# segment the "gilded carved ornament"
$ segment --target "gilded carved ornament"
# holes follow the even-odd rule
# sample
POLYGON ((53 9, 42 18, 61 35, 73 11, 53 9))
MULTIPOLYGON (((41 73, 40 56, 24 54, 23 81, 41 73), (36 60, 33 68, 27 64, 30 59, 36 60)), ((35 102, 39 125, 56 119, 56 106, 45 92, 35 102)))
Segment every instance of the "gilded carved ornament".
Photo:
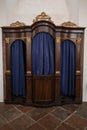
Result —
POLYGON ((27 26, 22 22, 17 21, 11 24, 10 23, 10 27, 16 27, 27 26))
POLYGON ((43 11, 40 15, 36 16, 36 17, 33 21, 33 23, 40 21, 49 21, 53 23, 53 20, 52 22, 51 17, 44 12, 43 11))
POLYGON ((65 22, 61 24, 61 26, 66 27, 80 27, 74 23, 70 21, 67 22, 65 22))

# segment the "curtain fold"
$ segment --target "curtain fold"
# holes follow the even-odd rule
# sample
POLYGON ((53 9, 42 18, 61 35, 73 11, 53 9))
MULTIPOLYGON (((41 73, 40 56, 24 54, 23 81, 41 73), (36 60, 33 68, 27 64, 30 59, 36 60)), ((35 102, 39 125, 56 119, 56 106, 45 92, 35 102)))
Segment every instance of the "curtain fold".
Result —
POLYGON ((21 40, 17 40, 13 42, 11 46, 11 70, 12 84, 12 95, 15 96, 25 96, 25 62, 24 64, 25 60, 24 52, 25 50, 25 43, 21 40))
POLYGON ((54 50, 55 46, 53 37, 49 34, 45 32, 41 32, 39 33, 33 38, 32 45, 32 73, 35 75, 47 75, 54 74, 55 63, 54 59, 56 58, 54 56, 55 52, 54 50))
POLYGON ((75 94, 75 77, 76 63, 76 50, 75 45, 72 41, 68 40, 64 40, 61 44, 61 86, 60 88, 62 97, 63 96, 74 96, 75 94))

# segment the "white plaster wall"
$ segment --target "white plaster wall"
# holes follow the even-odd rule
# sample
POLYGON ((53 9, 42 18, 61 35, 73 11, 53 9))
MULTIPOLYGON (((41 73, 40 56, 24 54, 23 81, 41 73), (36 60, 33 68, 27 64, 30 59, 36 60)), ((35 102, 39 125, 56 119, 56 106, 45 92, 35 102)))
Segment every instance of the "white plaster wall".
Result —
POLYGON ((79 5, 80 3, 79 14, 79 25, 81 25, 85 27, 86 27, 85 34, 85 36, 84 39, 85 37, 84 42, 84 67, 83 80, 83 101, 87 101, 87 0, 80 0, 79 5))
MULTIPOLYGON (((4 101, 3 100, 3 66, 2 53, 2 32, 1 28, 0 29, 0 102, 4 101)), ((0 22, 0 27, 2 26, 4 26, 6 23, 6 17, 4 5, 4 1, 3 3, 4 0, 2 1, 0 0, 0 17, 1 15, 0 22)))
POLYGON ((9 10, 9 2, 11 0, 6 0, 8 4, 7 3, 8 16, 7 20, 7 24, 9 24, 14 21, 18 20, 26 23, 27 24, 32 24, 32 20, 39 14, 44 11, 45 12, 50 15, 55 23, 60 24, 62 20, 63 21, 67 21, 68 19, 69 14, 68 12, 66 0, 55 0, 55 2, 52 0, 43 0, 45 1, 37 0, 13 0, 16 1, 12 3, 12 1, 10 4, 12 4, 11 8, 9 10))
MULTIPOLYGON (((87 11, 86 7, 87 3, 86 0, 52 0, 42 0, 44 1, 38 0, 0 0, 0 26, 4 26, 8 25, 13 22, 18 21, 26 23, 28 25, 32 24, 33 19, 39 14, 44 11, 45 12, 53 18, 51 19, 55 22, 54 23, 58 25, 62 23, 62 22, 69 21, 69 20, 74 22, 78 24, 79 23, 84 26, 87 25, 85 21, 85 18, 87 22, 86 13, 83 13, 87 11), (80 6, 80 10, 79 9, 80 6), (78 12, 80 11, 80 13, 78 12), (82 19, 83 17, 83 21, 82 19), (84 10, 86 11, 83 11, 84 10)), ((0 28, 0 102, 3 101, 3 72, 2 70, 3 66, 2 57, 2 33, 0 28)), ((86 86, 87 88, 87 82, 86 84, 87 78, 87 72, 86 65, 87 67, 86 57, 85 58, 84 67, 84 80, 83 85, 84 83, 83 96, 83 100, 87 101, 87 97, 86 95, 87 91, 86 86)), ((85 56, 86 56, 87 54, 86 52, 87 52, 85 48, 85 56)), ((85 47, 87 47, 86 45, 85 43, 85 47)), ((87 41, 86 38, 85 41, 87 41)))

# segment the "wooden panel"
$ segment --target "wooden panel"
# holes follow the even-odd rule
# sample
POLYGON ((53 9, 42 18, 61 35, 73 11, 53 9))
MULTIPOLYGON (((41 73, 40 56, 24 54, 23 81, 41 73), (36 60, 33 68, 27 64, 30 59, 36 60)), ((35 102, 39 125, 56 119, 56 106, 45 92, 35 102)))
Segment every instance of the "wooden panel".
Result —
POLYGON ((9 70, 10 70, 11 66, 10 65, 10 57, 11 59, 10 53, 11 51, 10 44, 6 44, 5 48, 6 50, 5 49, 6 54, 5 52, 6 57, 5 55, 6 60, 5 58, 6 62, 6 69, 9 70))
POLYGON ((26 102, 27 104, 31 104, 32 102, 32 80, 31 76, 27 76, 26 79, 26 102))
POLYGON ((34 102, 50 102, 54 100, 54 78, 52 77, 47 76, 43 76, 39 77, 41 76, 37 77, 38 76, 34 77, 33 82, 33 98, 34 102))
POLYGON ((59 102, 60 96, 60 78, 61 77, 57 76, 55 78, 55 102, 59 102))
POLYGON ((81 44, 76 44, 76 70, 80 70, 81 68, 81 44))
POLYGON ((30 41, 27 41, 26 39, 26 71, 29 71, 30 73, 31 69, 31 34, 32 33, 26 32, 26 38, 27 36, 30 40, 30 41))
MULTIPOLYGON (((57 35, 56 33, 55 46, 55 73, 59 71, 60 71, 60 49, 61 41, 57 39, 59 38, 57 37, 61 37, 59 32, 57 35)), ((56 75, 57 75, 57 74, 56 73, 56 75)))
POLYGON ((5 102, 8 102, 8 104, 11 100, 12 95, 11 94, 11 76, 6 76, 5 86, 4 91, 4 98, 5 102))
POLYGON ((83 102, 82 101, 82 87, 81 76, 76 76, 76 88, 75 93, 76 93, 75 97, 75 101, 79 103, 83 102))

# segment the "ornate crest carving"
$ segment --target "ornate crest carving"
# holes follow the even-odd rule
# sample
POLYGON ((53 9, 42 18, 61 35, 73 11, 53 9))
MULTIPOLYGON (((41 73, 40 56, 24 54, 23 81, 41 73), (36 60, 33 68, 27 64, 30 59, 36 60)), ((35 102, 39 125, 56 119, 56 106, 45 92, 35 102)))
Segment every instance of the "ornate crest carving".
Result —
POLYGON ((65 22, 61 24, 61 26, 68 27, 77 27, 79 26, 74 23, 69 21, 67 22, 65 22))
POLYGON ((14 23, 10 24, 10 27, 17 27, 24 26, 26 25, 22 22, 17 21, 14 23))
POLYGON ((43 11, 40 15, 36 16, 37 17, 33 20, 33 24, 34 23, 38 21, 49 21, 53 23, 53 21, 52 21, 50 16, 46 15, 45 11, 44 13, 43 11))

